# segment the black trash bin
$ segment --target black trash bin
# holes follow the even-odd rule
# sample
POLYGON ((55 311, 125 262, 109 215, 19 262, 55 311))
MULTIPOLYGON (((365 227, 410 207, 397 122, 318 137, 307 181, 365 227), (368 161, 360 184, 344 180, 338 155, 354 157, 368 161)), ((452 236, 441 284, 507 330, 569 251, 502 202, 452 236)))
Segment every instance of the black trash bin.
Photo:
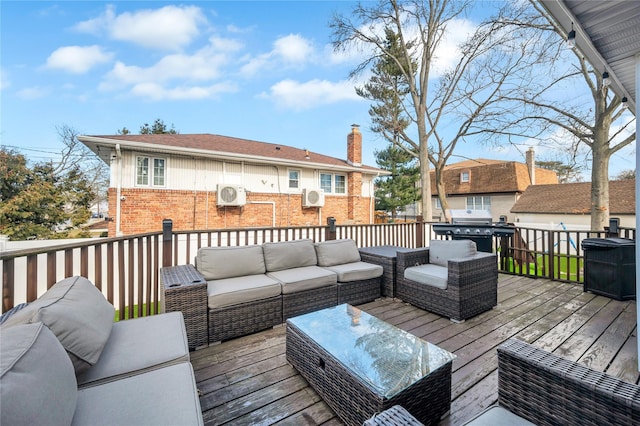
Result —
POLYGON ((582 247, 584 251, 584 290, 619 300, 636 299, 635 255, 635 240, 620 238, 588 238, 582 241, 582 247))

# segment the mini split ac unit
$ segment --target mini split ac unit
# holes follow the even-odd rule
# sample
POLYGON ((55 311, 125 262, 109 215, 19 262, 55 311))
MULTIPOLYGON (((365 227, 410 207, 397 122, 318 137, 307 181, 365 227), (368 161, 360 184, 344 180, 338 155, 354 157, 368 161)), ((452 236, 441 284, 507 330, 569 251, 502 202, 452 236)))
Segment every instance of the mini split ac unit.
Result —
POLYGON ((226 184, 217 184, 217 206, 244 206, 246 203, 246 193, 244 187, 240 185, 226 184))
POLYGON ((317 190, 303 189, 302 198, 303 207, 320 207, 324 206, 324 192, 321 190, 317 190))

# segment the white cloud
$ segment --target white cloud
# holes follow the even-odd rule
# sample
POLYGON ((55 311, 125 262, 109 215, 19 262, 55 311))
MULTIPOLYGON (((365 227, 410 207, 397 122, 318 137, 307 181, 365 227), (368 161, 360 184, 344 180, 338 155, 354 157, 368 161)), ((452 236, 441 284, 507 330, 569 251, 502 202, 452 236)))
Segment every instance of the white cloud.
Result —
POLYGON ((436 49, 433 60, 432 71, 432 76, 439 76, 455 65, 460 58, 461 54, 459 46, 468 39, 468 38, 475 30, 477 25, 466 19, 453 19, 449 24, 442 40, 436 49))
POLYGON ((109 62, 113 56, 110 52, 105 52, 100 46, 95 45, 91 46, 67 46, 56 49, 47 59, 45 67, 53 69, 59 69, 78 74, 85 73, 95 66, 102 63, 109 62))
POLYGON ((346 81, 335 83, 329 81, 316 79, 303 83, 288 79, 280 82, 272 86, 269 93, 264 93, 260 96, 266 98, 273 100, 278 106, 298 110, 310 109, 322 105, 330 104, 346 100, 360 100, 355 91, 353 83, 346 81))
POLYGON ((32 100, 42 98, 47 96, 50 92, 50 90, 46 88, 36 87, 26 88, 21 90, 17 92, 19 98, 26 100, 32 100))
POLYGON ((317 62, 315 49, 312 43, 298 34, 291 34, 276 39, 270 52, 264 53, 248 59, 247 63, 241 68, 241 73, 246 76, 253 76, 266 69, 274 69, 283 67, 300 69, 309 63, 317 62))
POLYGON ((200 28, 207 23, 206 18, 199 7, 193 6, 167 6, 153 10, 149 9, 132 12, 127 12, 117 15, 113 5, 109 5, 101 16, 96 18, 78 23, 74 26, 75 30, 99 35, 105 31, 111 39, 131 42, 145 47, 166 50, 178 50, 190 44, 200 33, 200 28))
POLYGON ((227 82, 223 82, 207 86, 179 86, 171 88, 167 88, 157 83, 142 83, 132 86, 131 93, 137 96, 151 100, 157 101, 162 100, 186 100, 214 98, 223 93, 232 93, 238 90, 237 86, 233 83, 227 82))

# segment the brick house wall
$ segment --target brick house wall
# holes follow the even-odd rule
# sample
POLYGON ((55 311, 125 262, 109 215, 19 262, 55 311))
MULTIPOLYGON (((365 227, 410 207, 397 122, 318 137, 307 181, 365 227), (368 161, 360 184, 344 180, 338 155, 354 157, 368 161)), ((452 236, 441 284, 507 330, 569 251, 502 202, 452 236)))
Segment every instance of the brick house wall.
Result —
MULTIPOLYGON (((375 200, 369 197, 353 196, 325 196, 325 207, 303 208, 301 194, 266 194, 252 193, 247 196, 247 204, 242 207, 218 207, 216 192, 142 189, 129 189, 123 188, 120 195, 126 199, 121 202, 121 232, 125 235, 162 231, 162 219, 173 219, 173 230, 199 230, 220 228, 273 227, 275 209, 275 226, 310 226, 325 225, 327 217, 331 216, 336 218, 338 224, 353 223, 369 223, 375 200)), ((109 188, 109 204, 115 206, 117 193, 115 188, 109 188)), ((111 220, 108 224, 109 236, 116 236, 116 222, 111 220)))

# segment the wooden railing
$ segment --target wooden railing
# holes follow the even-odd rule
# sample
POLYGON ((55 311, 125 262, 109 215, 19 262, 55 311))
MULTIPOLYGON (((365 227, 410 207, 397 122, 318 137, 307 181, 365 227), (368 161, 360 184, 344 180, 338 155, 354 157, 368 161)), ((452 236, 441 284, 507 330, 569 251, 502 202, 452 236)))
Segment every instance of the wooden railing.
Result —
MULTIPOLYGON (((208 246, 238 246, 309 238, 316 242, 334 239, 353 238, 359 247, 391 245, 413 248, 428 246, 428 240, 436 238, 429 223, 423 222, 384 224, 320 226, 276 228, 250 228, 180 231, 173 231, 166 220, 162 232, 114 238, 98 239, 35 249, 0 252, 0 266, 2 270, 2 313, 17 304, 34 300, 59 280, 69 276, 80 275, 89 278, 116 308, 119 319, 157 314, 159 303, 159 269, 163 266, 192 263, 199 247, 208 246)), ((498 256, 500 272, 577 283, 583 282, 583 266, 584 254, 580 244, 584 238, 607 236, 605 232, 558 230, 545 230, 517 227, 514 237, 502 238, 494 237, 493 247, 498 256)), ((636 239, 635 229, 620 228, 620 237, 636 239)))

